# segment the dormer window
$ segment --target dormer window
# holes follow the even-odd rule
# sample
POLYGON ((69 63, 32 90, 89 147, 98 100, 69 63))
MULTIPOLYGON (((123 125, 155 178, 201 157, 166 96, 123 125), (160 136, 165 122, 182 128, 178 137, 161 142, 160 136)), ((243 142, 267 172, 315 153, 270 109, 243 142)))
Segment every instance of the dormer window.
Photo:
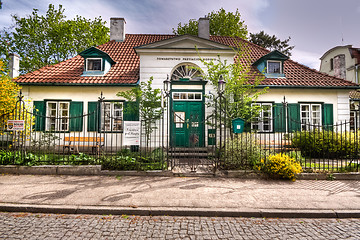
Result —
POLYGON ((86 61, 86 71, 102 71, 102 58, 87 58, 86 61))
POLYGON ((267 63, 267 73, 272 74, 281 74, 282 72, 281 65, 281 61, 272 61, 268 60, 267 63))
POLYGON ((115 63, 115 61, 106 53, 100 50, 95 47, 92 47, 78 54, 84 58, 84 70, 82 76, 86 77, 91 76, 104 76, 111 68, 115 63))
POLYGON ((257 60, 253 63, 253 66, 256 66, 259 71, 264 74, 266 78, 284 78, 286 77, 284 73, 284 62, 290 58, 277 50, 274 50, 274 51, 267 54, 263 56, 257 60))

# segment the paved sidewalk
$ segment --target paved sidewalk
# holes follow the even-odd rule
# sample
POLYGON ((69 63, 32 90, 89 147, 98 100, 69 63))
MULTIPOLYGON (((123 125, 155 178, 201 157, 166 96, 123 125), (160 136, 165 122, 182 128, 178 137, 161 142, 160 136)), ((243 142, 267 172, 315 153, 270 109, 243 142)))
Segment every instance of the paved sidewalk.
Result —
POLYGON ((95 214, 115 214, 197 216, 231 216, 254 217, 292 217, 333 218, 360 217, 360 181, 335 181, 297 180, 297 182, 268 180, 252 180, 229 178, 181 177, 103 176, 65 176, 43 175, 0 175, 0 211, 95 214))

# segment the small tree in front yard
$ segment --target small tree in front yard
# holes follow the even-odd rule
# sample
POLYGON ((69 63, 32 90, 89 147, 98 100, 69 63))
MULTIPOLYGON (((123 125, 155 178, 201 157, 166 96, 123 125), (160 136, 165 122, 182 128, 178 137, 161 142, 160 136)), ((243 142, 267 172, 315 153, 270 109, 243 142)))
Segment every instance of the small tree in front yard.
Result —
POLYGON ((137 102, 137 105, 124 110, 125 112, 128 111, 133 114, 135 111, 139 111, 140 116, 141 120, 144 124, 146 140, 146 146, 148 146, 150 141, 150 137, 153 131, 157 128, 155 124, 157 120, 160 120, 162 116, 164 111, 164 107, 163 107, 161 102, 162 98, 160 89, 153 89, 152 87, 153 77, 149 77, 151 78, 146 82, 142 82, 137 86, 127 91, 117 93, 117 96, 125 98, 128 101, 137 102))
POLYGON ((202 59, 201 61, 205 66, 207 71, 203 74, 203 78, 209 81, 213 88, 217 90, 219 80, 222 79, 226 82, 226 86, 222 94, 218 91, 212 92, 207 97, 211 100, 207 101, 207 106, 218 110, 214 114, 217 119, 223 119, 221 122, 226 125, 227 130, 232 128, 232 119, 241 118, 248 122, 258 117, 261 107, 252 103, 256 102, 260 95, 266 93, 267 88, 257 89, 264 77, 262 74, 254 75, 251 70, 250 58, 248 54, 249 48, 244 44, 239 44, 238 50, 235 50, 235 59, 233 63, 229 63, 225 60, 221 60, 220 55, 217 60, 208 62, 202 59))

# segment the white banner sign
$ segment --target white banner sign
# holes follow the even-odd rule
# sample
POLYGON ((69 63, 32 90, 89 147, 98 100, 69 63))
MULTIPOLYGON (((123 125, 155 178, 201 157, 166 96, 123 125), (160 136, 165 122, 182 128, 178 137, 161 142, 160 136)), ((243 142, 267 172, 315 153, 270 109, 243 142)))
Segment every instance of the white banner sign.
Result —
POLYGON ((24 120, 8 120, 7 123, 7 130, 12 131, 21 131, 25 130, 24 124, 24 120))
POLYGON ((125 145, 140 145, 140 127, 141 129, 140 121, 124 121, 123 143, 125 145))

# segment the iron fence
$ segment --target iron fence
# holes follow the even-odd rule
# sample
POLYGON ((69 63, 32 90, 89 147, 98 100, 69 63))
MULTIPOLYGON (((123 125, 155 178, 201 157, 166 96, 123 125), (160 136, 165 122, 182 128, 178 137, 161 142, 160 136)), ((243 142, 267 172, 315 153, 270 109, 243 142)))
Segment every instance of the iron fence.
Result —
MULTIPOLYGON (((296 159, 305 171, 359 171, 359 132, 351 126, 351 122, 345 122, 328 125, 318 123, 316 124, 291 118, 288 114, 289 106, 284 104, 273 110, 271 115, 265 115, 244 123, 244 131, 240 133, 234 133, 234 128, 231 124, 231 119, 227 119, 226 115, 220 114, 219 106, 204 111, 204 117, 195 112, 188 117, 181 115, 171 107, 164 108, 162 116, 157 119, 125 119, 124 113, 117 115, 115 110, 124 111, 121 107, 109 104, 101 97, 87 113, 82 110, 76 114, 70 114, 70 104, 54 107, 57 112, 52 114, 51 105, 44 114, 28 106, 24 101, 20 95, 16 107, 0 117, 0 164, 36 165, 51 164, 100 164, 106 169, 129 170, 151 170, 155 169, 170 170, 187 166, 192 171, 196 171, 201 167, 208 170, 223 169, 253 169, 255 164, 262 160, 266 161, 270 154, 284 153, 296 159), (125 134, 132 130, 127 129, 127 122, 138 123, 135 133, 138 137, 139 142, 134 144, 129 143, 125 134), (179 133, 179 129, 186 129, 185 134, 179 133)), ((169 101, 165 106, 172 106, 169 101)))

